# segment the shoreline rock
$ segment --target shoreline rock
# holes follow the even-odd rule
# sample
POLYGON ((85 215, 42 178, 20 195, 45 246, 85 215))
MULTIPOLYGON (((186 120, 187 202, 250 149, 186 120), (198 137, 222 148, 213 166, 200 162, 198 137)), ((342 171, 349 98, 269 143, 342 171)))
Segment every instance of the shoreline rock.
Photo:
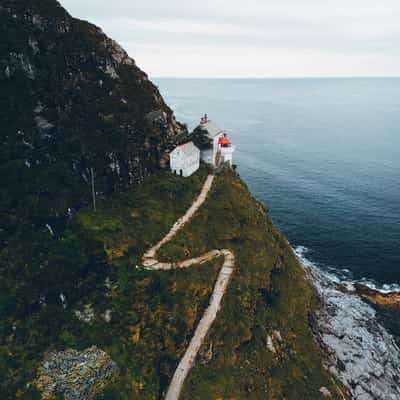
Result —
MULTIPOLYGON (((391 334, 380 324, 379 319, 373 307, 362 300, 360 296, 350 292, 342 286, 330 279, 328 275, 313 265, 301 259, 303 265, 310 281, 315 289, 320 303, 315 315, 315 327, 317 339, 328 354, 326 362, 326 368, 339 378, 342 383, 347 386, 354 400, 400 400, 400 350, 391 334)), ((363 293, 372 294, 363 288, 363 293)))
POLYGON ((351 292, 356 294, 373 303, 379 305, 394 307, 400 309, 400 293, 394 292, 383 293, 377 290, 375 290, 365 285, 359 284, 355 284, 354 287, 355 290, 351 292))

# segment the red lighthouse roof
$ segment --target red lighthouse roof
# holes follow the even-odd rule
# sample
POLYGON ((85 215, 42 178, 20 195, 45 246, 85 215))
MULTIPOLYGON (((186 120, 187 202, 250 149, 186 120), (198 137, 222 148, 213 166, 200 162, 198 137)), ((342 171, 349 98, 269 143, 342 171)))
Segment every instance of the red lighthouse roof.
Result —
POLYGON ((225 134, 224 132, 223 137, 219 138, 218 144, 219 143, 221 145, 230 145, 231 143, 229 139, 228 138, 226 132, 225 134))

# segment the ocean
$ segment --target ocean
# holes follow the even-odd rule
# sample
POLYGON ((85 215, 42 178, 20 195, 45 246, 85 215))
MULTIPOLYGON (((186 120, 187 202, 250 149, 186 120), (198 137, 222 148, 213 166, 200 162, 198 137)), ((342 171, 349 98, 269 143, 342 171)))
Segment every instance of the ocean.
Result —
POLYGON ((234 161, 238 166, 238 171, 256 197, 268 205, 272 219, 285 235, 293 247, 299 249, 317 266, 350 280, 363 281, 384 290, 400 290, 400 78, 352 79, 164 79, 154 80, 179 120, 194 129, 204 113, 225 131, 236 146, 234 161))

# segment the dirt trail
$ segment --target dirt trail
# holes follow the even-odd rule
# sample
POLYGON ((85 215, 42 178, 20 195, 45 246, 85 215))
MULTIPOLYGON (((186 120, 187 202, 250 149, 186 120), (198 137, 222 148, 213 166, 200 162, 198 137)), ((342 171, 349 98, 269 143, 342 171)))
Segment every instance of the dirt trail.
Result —
POLYGON ((174 238, 174 237, 194 215, 199 208, 204 203, 213 183, 214 175, 209 175, 204 184, 200 194, 187 211, 184 216, 177 220, 165 237, 144 253, 143 259, 143 263, 146 268, 150 270, 169 270, 177 268, 187 268, 196 264, 202 264, 220 256, 224 256, 224 262, 217 278, 209 304, 196 328, 195 332, 184 355, 180 361, 168 388, 165 398, 167 400, 178 400, 185 380, 190 370, 193 366, 198 352, 203 343, 206 336, 216 318, 223 297, 229 284, 234 268, 235 260, 234 255, 229 249, 212 250, 198 257, 193 258, 173 263, 167 263, 159 262, 156 257, 157 251, 165 244, 174 238))

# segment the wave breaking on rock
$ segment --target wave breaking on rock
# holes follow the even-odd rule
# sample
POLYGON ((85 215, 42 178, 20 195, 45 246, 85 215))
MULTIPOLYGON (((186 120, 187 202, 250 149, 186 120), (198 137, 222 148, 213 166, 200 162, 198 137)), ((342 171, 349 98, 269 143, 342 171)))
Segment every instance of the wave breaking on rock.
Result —
POLYGON ((353 294, 341 291, 338 286, 338 278, 320 269, 305 257, 305 247, 297 247, 295 252, 304 267, 311 282, 315 288, 320 301, 320 306, 316 313, 316 322, 317 338, 329 354, 327 361, 327 368, 347 386, 353 398, 357 400, 400 400, 400 350, 391 334, 380 324, 375 310, 358 296, 353 294))

